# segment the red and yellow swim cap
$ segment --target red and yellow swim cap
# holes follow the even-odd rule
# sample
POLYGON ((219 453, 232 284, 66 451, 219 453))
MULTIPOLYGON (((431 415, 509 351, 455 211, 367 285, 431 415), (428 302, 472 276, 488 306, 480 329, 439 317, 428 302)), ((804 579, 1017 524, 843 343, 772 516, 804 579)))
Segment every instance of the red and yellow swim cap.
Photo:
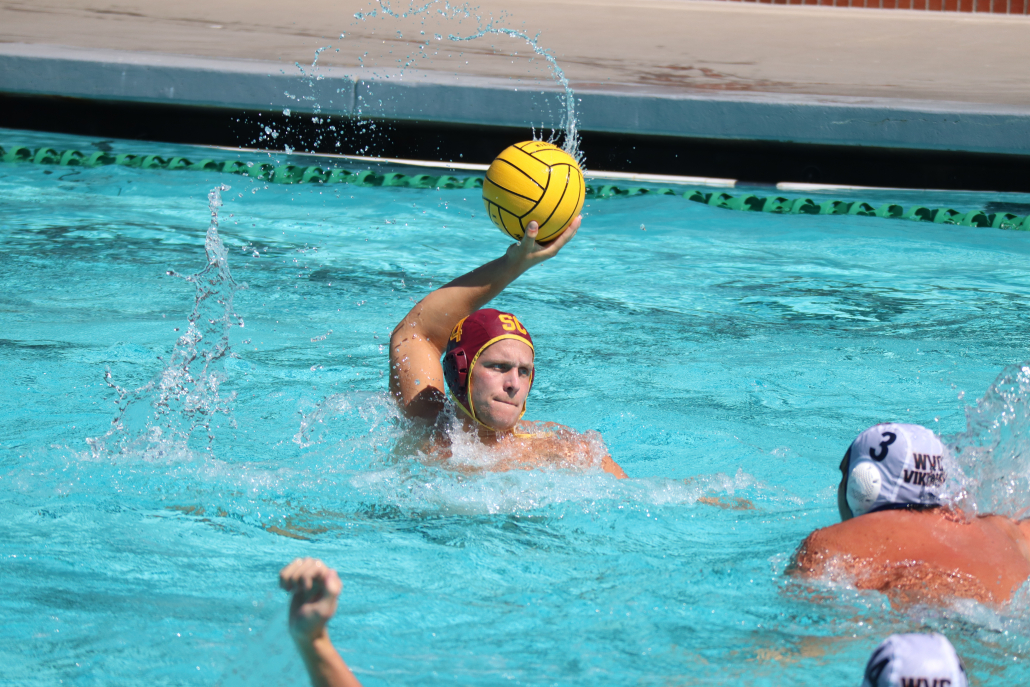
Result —
MULTIPOLYGON (((483 309, 475 312, 458 322, 452 330, 442 362, 445 379, 452 398, 458 407, 480 425, 495 430, 478 420, 470 395, 470 383, 473 369, 481 353, 489 346, 501 340, 512 339, 524 342, 533 349, 532 338, 524 326, 513 314, 491 309, 483 309)), ((525 413, 526 408, 524 403, 520 416, 525 413)), ((530 387, 535 379, 535 374, 530 380, 530 387)))

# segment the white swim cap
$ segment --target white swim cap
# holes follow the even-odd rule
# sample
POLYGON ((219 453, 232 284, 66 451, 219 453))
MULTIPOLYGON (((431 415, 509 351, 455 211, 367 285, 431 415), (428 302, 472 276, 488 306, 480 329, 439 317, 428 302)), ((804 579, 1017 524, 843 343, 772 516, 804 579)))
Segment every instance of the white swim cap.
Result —
POLYGON ((927 634, 914 633, 891 635, 875 649, 866 666, 862 687, 968 687, 965 670, 951 643, 943 635, 935 633, 927 634))
POLYGON ((877 425, 861 433, 850 446, 848 457, 846 499, 854 517, 889 507, 910 505, 925 506, 940 505, 946 474, 943 462, 948 451, 935 434, 921 425, 886 423, 877 425))

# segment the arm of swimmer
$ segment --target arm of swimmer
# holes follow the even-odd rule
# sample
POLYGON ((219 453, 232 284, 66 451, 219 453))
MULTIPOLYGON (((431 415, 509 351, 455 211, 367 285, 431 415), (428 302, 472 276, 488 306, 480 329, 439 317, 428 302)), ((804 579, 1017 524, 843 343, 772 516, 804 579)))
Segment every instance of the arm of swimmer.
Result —
POLYGON ((755 510, 754 504, 749 499, 739 498, 735 498, 731 501, 721 499, 717 497, 699 497, 696 502, 724 509, 735 510, 755 510))
MULTIPOLYGON (((755 510, 755 506, 749 499, 737 497, 724 499, 716 496, 699 496, 696 503, 732 510, 755 510)), ((697 478, 691 477, 683 480, 685 485, 690 485, 696 483, 697 478)))
POLYGON ((442 406, 445 384, 440 361, 452 329, 458 321, 484 306, 529 268, 554 256, 575 234, 581 222, 578 216, 559 237, 545 245, 535 242, 539 230, 534 222, 530 224, 522 240, 508 248, 504 256, 479 267, 430 293, 415 306, 396 327, 391 336, 390 347, 390 391, 409 416, 433 419, 442 406))
POLYGON ((317 559, 306 558, 295 560, 280 571, 280 586, 285 590, 293 593, 289 617, 290 632, 307 669, 313 687, 361 687, 360 683, 334 648, 329 638, 326 625, 336 610, 338 597, 342 589, 342 584, 336 572, 317 559))
POLYGON ((331 643, 327 634, 302 645, 298 643, 298 649, 304 661, 313 687, 361 687, 361 684, 349 669, 331 643))
POLYGON ((602 469, 607 473, 611 474, 619 479, 625 479, 629 477, 624 471, 609 455, 605 455, 602 461, 602 469))

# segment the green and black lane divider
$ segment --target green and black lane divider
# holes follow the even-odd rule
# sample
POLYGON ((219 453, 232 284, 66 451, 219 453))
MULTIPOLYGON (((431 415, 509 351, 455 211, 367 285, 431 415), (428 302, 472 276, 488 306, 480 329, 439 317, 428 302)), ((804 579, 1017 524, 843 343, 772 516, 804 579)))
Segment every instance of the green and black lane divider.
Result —
MULTIPOLYGON (((395 187, 425 189, 477 189, 483 186, 483 177, 458 177, 447 175, 381 173, 365 170, 355 172, 340 168, 326 169, 316 166, 202 159, 194 162, 184 157, 162 157, 157 155, 113 154, 101 151, 93 152, 15 146, 7 149, 0 147, 0 161, 66 166, 96 167, 114 165, 145 169, 209 171, 236 174, 277 184, 314 183, 328 184, 345 183, 368 187, 395 187)), ((694 189, 639 187, 624 188, 608 184, 586 187, 586 197, 598 199, 652 195, 681 196, 685 199, 721 209, 778 214, 839 215, 865 216, 975 227, 1030 231, 1030 217, 1003 212, 992 213, 976 210, 965 212, 946 208, 908 207, 890 203, 875 206, 862 201, 830 200, 818 202, 808 198, 762 197, 748 194, 734 196, 724 192, 705 192, 694 189)))
POLYGON ((844 215, 865 216, 975 227, 987 227, 1000 229, 1030 231, 1030 216, 1023 216, 1004 212, 992 213, 976 210, 966 212, 947 208, 931 208, 916 206, 906 209, 900 205, 891 203, 875 206, 862 201, 830 200, 818 202, 808 198, 766 197, 751 195, 733 195, 723 192, 705 192, 693 189, 683 192, 669 188, 634 188, 622 189, 607 184, 587 195, 597 198, 605 198, 617 196, 658 195, 681 195, 688 200, 724 209, 777 214, 844 215))
POLYGON ((246 162, 238 160, 222 161, 211 159, 193 161, 184 157, 163 157, 156 155, 114 154, 99 151, 90 153, 73 150, 60 151, 52 148, 13 147, 7 150, 0 148, 0 159, 4 162, 27 162, 45 165, 95 167, 118 165, 141 169, 154 169, 208 171, 242 175, 273 183, 287 184, 304 183, 348 183, 363 186, 380 186, 429 189, 482 188, 482 177, 463 178, 446 175, 436 176, 425 174, 409 175, 398 173, 377 173, 367 170, 356 172, 340 168, 326 169, 315 166, 246 162))

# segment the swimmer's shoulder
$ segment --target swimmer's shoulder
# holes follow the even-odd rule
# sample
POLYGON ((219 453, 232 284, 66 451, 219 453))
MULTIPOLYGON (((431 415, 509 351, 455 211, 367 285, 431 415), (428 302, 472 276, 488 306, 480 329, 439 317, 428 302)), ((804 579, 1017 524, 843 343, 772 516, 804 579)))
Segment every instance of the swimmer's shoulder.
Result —
POLYGON ((802 542, 794 557, 801 568, 811 567, 814 572, 826 561, 842 555, 856 558, 895 559, 900 552, 907 558, 927 557, 936 558, 941 552, 940 542, 948 542, 948 548, 962 548, 982 535, 985 523, 980 523, 978 518, 970 518, 960 511, 942 508, 924 510, 885 510, 859 516, 815 531, 802 542))
MULTIPOLYGON (((982 528, 989 528, 997 533, 998 538, 1009 544, 1030 567, 1030 520, 1023 520, 1017 521, 1001 515, 978 516, 975 520, 982 528)), ((990 532, 977 538, 981 540, 990 539, 990 532)))
POLYGON ((520 438, 531 439, 544 439, 577 436, 577 433, 569 427, 554 422, 520 421, 516 429, 516 433, 520 438))
POLYGON ((888 510, 863 515, 816 530, 806 537, 795 552, 789 572, 818 575, 828 561, 840 556, 862 557, 881 556, 885 547, 898 543, 898 532, 917 532, 924 533, 930 529, 938 518, 925 518, 926 512, 901 510, 888 510))
POLYGON ((943 507, 924 510, 894 510, 868 514, 813 532, 797 550, 788 572, 810 576, 834 575, 834 570, 847 573, 859 589, 873 589, 918 601, 937 601, 953 597, 969 598, 988 603, 1005 600, 1030 577, 1030 553, 1025 545, 1025 535, 1016 521, 1000 516, 973 516, 960 510, 943 507))
POLYGON ((807 576, 816 576, 821 575, 828 560, 840 553, 833 539, 833 526, 816 530, 808 535, 796 549, 786 570, 787 574, 807 576))
POLYGON ((537 455, 550 454, 573 456, 593 455, 600 458, 600 466, 603 471, 612 475, 619 479, 624 479, 628 477, 624 470, 611 458, 605 445, 599 434, 595 432, 581 433, 567 426, 553 422, 520 422, 515 437, 525 442, 526 448, 537 455))
POLYGON ((581 433, 570 427, 554 422, 534 422, 520 421, 516 429, 515 436, 521 439, 542 442, 557 446, 585 448, 590 444, 598 442, 601 436, 594 432, 581 433))

